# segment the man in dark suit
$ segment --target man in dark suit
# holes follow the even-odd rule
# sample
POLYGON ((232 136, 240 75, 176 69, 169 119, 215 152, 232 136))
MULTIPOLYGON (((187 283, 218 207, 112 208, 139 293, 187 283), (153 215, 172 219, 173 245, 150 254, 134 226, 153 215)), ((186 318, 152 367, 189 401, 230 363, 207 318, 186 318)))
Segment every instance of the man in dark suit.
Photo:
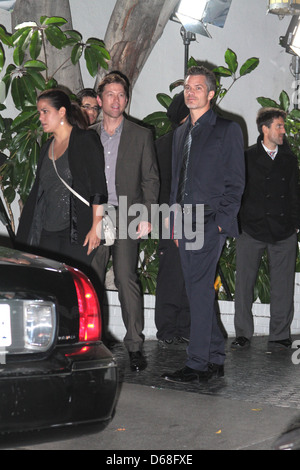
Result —
MULTIPOLYGON (((162 376, 167 380, 181 383, 207 380, 213 377, 220 377, 224 375, 224 362, 225 358, 224 337, 218 326, 216 313, 214 309, 215 301, 214 283, 217 265, 226 236, 238 236, 237 216, 244 187, 244 153, 242 131, 236 123, 218 117, 210 107, 216 91, 216 82, 214 74, 205 68, 199 66, 190 68, 184 83, 185 102, 190 111, 190 115, 187 121, 175 131, 173 143, 173 167, 170 205, 177 203, 178 209, 175 219, 182 219, 182 238, 178 239, 179 249, 191 314, 190 341, 187 350, 187 359, 185 367, 172 373, 166 373, 162 376), (189 241, 191 228, 196 240, 194 244, 189 241), (203 207, 204 217, 199 221, 199 208, 203 207), (203 246, 199 241, 203 238, 203 246)), ((181 225, 178 223, 173 226, 178 229, 181 225)))
MULTIPOLYGON (((115 208, 117 217, 117 239, 112 247, 112 256, 115 279, 115 284, 118 290, 123 319, 126 329, 124 343, 129 353, 130 359, 130 366, 133 371, 139 371, 145 368, 147 364, 142 350, 143 340, 143 314, 142 295, 136 270, 138 261, 138 242, 142 237, 147 237, 151 230, 151 204, 157 204, 159 189, 159 178, 153 138, 151 131, 136 124, 124 117, 124 113, 129 97, 128 82, 118 73, 109 73, 98 86, 97 95, 98 103, 102 110, 102 121, 92 126, 99 134, 104 148, 105 166, 108 194, 108 204, 115 208), (136 214, 128 216, 128 212, 133 205, 140 205, 141 211, 138 223, 136 214)), ((100 281, 104 284, 106 266, 108 262, 110 252, 108 247, 102 245, 98 249, 92 265, 100 277, 100 281)))
POLYGON ((297 158, 291 151, 285 139, 285 121, 286 113, 279 109, 269 108, 263 108, 258 112, 257 121, 259 136, 256 144, 246 151, 246 186, 241 205, 240 218, 242 233, 236 243, 237 268, 235 298, 235 320, 236 338, 232 344, 232 349, 242 349, 248 347, 254 332, 252 309, 255 284, 262 256, 266 249, 269 263, 271 287, 270 312, 269 347, 283 348, 291 346, 290 329, 294 311, 294 286, 297 239, 296 232, 300 226, 299 185, 299 174, 297 158))
MULTIPOLYGON (((163 348, 186 348, 189 341, 190 320, 189 305, 187 297, 178 249, 172 239, 163 236, 164 227, 167 229, 169 223, 169 216, 161 221, 159 247, 158 245, 159 267, 157 278, 155 312, 155 322, 157 329, 157 337, 159 346, 163 348)), ((155 141, 160 177, 160 183, 159 204, 169 204, 170 197, 172 170, 172 143, 174 130, 186 120, 189 114, 189 110, 184 103, 183 91, 175 96, 167 111, 167 115, 172 124, 172 130, 155 141)))

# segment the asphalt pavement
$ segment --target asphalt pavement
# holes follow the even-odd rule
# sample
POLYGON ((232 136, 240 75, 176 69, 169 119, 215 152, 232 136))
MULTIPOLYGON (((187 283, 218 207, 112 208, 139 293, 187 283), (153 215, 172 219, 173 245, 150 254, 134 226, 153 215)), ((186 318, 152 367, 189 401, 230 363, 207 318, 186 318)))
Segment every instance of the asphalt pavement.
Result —
MULTIPOLYGON (((279 444, 283 447, 292 440, 283 433, 300 418, 300 353, 295 349, 284 349, 270 350, 266 337, 254 337, 250 349, 243 351, 232 351, 230 347, 231 339, 227 340, 226 355, 225 378, 212 380, 205 384, 174 384, 161 378, 162 373, 180 368, 184 363, 186 355, 185 350, 171 349, 162 349, 156 341, 145 341, 145 352, 148 362, 147 369, 137 374, 130 371, 128 356, 121 342, 111 348, 117 359, 120 372, 119 394, 114 417, 104 430, 81 428, 51 431, 51 433, 38 432, 15 436, 0 442, 0 448, 11 450, 100 450, 104 463, 115 464, 124 464, 124 455, 142 459, 128 463, 141 468, 141 462, 156 464, 167 464, 164 460, 168 454, 171 460, 176 454, 178 461, 169 463, 191 463, 188 458, 193 459, 197 450, 276 450, 279 444)), ((294 431, 291 438, 295 442, 300 432, 294 431)))

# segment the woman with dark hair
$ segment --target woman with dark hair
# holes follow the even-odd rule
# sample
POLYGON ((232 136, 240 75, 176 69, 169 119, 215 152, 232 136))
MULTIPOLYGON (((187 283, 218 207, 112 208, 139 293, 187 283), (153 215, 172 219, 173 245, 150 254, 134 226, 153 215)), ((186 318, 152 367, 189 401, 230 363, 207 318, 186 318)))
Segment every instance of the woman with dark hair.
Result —
POLYGON ((96 131, 84 129, 85 125, 81 115, 74 111, 74 107, 66 93, 59 89, 51 89, 43 92, 38 96, 37 105, 40 120, 43 130, 52 136, 42 148, 37 168, 36 178, 32 189, 21 215, 17 236, 17 241, 22 244, 38 247, 42 252, 50 257, 58 258, 63 261, 74 261, 72 265, 90 265, 94 250, 100 243, 102 212, 102 205, 107 202, 107 193, 104 169, 104 161, 103 148, 96 131), (89 202, 90 206, 86 204, 70 191, 64 181, 83 198, 89 202))

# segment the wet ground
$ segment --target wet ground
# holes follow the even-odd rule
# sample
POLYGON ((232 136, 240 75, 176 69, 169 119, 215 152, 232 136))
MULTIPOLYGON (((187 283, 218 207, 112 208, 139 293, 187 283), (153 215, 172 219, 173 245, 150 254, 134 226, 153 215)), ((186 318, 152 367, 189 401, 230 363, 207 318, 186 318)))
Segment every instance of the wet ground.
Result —
MULTIPOLYGON (((248 401, 259 401, 266 404, 279 406, 300 408, 300 364, 292 363, 300 360, 300 350, 292 349, 281 348, 274 350, 269 349, 267 337, 253 337, 249 350, 233 351, 230 346, 232 338, 227 339, 226 350, 225 375, 223 379, 213 380, 208 383, 200 384, 177 384, 166 381, 160 377, 165 372, 174 371, 184 366, 186 355, 185 350, 171 349, 162 349, 156 341, 145 341, 144 350, 148 363, 147 369, 135 375, 130 371, 128 356, 121 342, 117 344, 111 349, 119 361, 121 380, 127 383, 132 383, 167 389, 196 393, 201 393, 226 398, 248 401)), ((298 341, 300 337, 293 337, 293 341, 298 341)))

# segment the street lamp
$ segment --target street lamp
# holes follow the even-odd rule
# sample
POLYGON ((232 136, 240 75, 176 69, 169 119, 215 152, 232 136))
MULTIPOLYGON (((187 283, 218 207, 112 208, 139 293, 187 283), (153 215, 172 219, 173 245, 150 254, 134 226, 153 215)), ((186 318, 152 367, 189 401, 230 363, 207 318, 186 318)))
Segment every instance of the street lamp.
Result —
MULTIPOLYGON (((293 55, 292 63, 291 65, 292 73, 295 78, 295 95, 298 96, 299 87, 300 71, 300 21, 298 15, 293 15, 285 36, 280 37, 280 45, 285 48, 286 52, 293 55)), ((298 99, 294 104, 294 108, 298 110, 298 99)))
POLYGON ((171 17, 171 20, 182 23, 182 27, 180 32, 182 37, 185 48, 185 74, 186 74, 189 55, 189 48, 191 41, 196 40, 196 34, 198 34, 211 38, 211 36, 207 29, 207 24, 211 24, 223 28, 227 17, 232 0, 181 0, 181 1, 171 17))
POLYGON ((300 11, 300 0, 269 0, 269 4, 268 11, 270 13, 276 14, 280 16, 283 16, 291 14, 294 15, 298 13, 299 15, 300 11))

